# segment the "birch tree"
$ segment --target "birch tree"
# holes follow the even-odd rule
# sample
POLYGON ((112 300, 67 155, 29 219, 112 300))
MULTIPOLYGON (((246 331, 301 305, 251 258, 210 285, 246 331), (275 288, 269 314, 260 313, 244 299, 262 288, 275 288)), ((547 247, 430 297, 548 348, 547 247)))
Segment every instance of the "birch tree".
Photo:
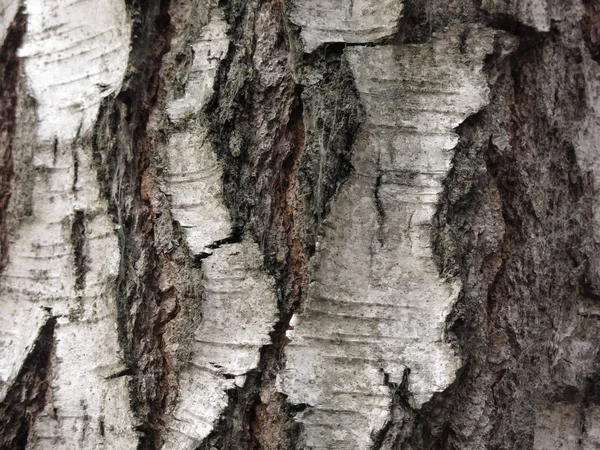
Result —
POLYGON ((241 450, 600 449, 600 204, 596 176, 600 176, 600 3, 589 0, 0 0, 0 449, 37 450, 241 450))

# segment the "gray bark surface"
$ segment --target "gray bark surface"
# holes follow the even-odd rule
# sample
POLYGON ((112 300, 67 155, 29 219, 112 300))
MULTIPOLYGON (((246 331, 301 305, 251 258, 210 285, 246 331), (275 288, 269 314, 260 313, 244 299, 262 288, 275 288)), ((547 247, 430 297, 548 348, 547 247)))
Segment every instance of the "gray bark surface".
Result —
POLYGON ((594 0, 77 0, 0 0, 0 450, 92 449, 139 450, 369 450, 600 449, 600 169, 600 4, 594 0))

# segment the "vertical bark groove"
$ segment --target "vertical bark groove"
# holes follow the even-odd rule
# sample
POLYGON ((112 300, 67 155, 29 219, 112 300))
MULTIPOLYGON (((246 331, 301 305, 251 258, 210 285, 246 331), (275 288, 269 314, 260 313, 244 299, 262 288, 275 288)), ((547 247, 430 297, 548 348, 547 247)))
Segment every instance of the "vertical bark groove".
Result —
POLYGON ((137 446, 137 450, 241 450, 354 449, 361 450, 594 448, 600 445, 600 230, 597 185, 600 132, 600 8, 594 0, 249 0, 111 0, 106 30, 82 26, 80 14, 99 0, 0 0, 0 24, 5 38, 0 49, 0 347, 0 449, 137 446), (95 384, 83 393, 86 376, 95 384))
POLYGON ((18 374, 0 405, 0 450, 26 450, 30 430, 39 414, 46 406, 47 392, 50 388, 51 379, 52 357, 54 346, 54 329, 56 322, 56 318, 49 316, 41 328, 29 354, 25 360, 18 374))
POLYGON ((295 56, 295 46, 282 4, 261 1, 244 5, 232 2, 225 5, 232 36, 229 54, 221 64, 215 84, 216 92, 206 112, 212 122, 214 146, 224 168, 223 187, 224 197, 234 223, 243 233, 254 237, 263 251, 267 268, 277 281, 280 319, 271 335, 272 344, 263 347, 257 372, 250 375, 243 387, 230 394, 230 406, 217 426, 200 448, 293 448, 297 445, 298 427, 292 420, 294 410, 275 389, 275 380, 283 365, 283 349, 287 342, 286 335, 293 313, 304 301, 308 259, 314 252, 316 236, 331 199, 350 171, 349 153, 358 125, 360 110, 348 68, 342 65, 342 47, 324 49, 307 58, 295 56), (306 85, 304 80, 312 77, 321 79, 306 85))
POLYGON ((161 447, 161 431, 163 427, 163 417, 172 385, 169 359, 165 352, 163 336, 165 326, 178 312, 177 306, 170 311, 164 311, 167 293, 162 293, 156 284, 167 261, 156 251, 153 222, 155 215, 146 190, 148 172, 153 144, 146 130, 148 118, 160 95, 159 72, 162 56, 169 50, 169 1, 130 0, 127 4, 133 23, 133 38, 127 74, 121 91, 112 99, 106 101, 100 111, 94 134, 95 161, 98 166, 98 177, 118 231, 121 254, 121 268, 117 284, 120 341, 132 379, 130 386, 132 406, 138 422, 135 429, 140 433, 138 450, 153 450, 161 447))
POLYGON ((17 55, 17 51, 21 46, 26 29, 26 16, 21 8, 15 17, 6 34, 5 40, 1 43, 0 52, 0 78, 2 82, 0 86, 0 153, 2 157, 2 164, 0 168, 0 273, 7 266, 9 255, 9 243, 8 206, 11 196, 14 178, 13 147, 13 135, 15 131, 15 118, 18 99, 17 90, 21 73, 21 62, 17 55))

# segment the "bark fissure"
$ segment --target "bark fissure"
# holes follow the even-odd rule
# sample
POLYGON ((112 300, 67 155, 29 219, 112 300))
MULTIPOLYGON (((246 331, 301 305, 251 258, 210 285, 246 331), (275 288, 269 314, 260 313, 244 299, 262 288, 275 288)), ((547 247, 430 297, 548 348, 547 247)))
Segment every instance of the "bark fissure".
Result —
POLYGON ((85 289, 86 275, 89 269, 86 254, 86 237, 85 220, 86 220, 84 211, 76 210, 71 227, 71 241, 73 245, 73 252, 75 267, 75 289, 79 291, 85 289))
MULTIPOLYGON (((382 181, 382 174, 378 173, 375 183, 373 191, 373 196, 377 213, 377 224, 378 230, 377 235, 377 239, 382 246, 384 242, 384 238, 382 234, 382 230, 385 225, 385 210, 382 204, 380 197, 380 192, 382 181)), ((378 160, 377 167, 377 171, 380 172, 379 159, 378 160)))
POLYGON ((146 130, 149 115, 159 99, 160 89, 158 76, 162 57, 169 49, 170 29, 168 10, 170 1, 150 2, 131 0, 127 4, 133 23, 133 45, 130 55, 127 74, 120 93, 104 102, 100 110, 93 137, 95 162, 98 166, 98 177, 118 231, 119 245, 121 251, 120 272, 116 283, 117 289, 118 328, 120 341, 128 367, 115 376, 131 376, 131 403, 138 422, 135 427, 140 434, 138 450, 153 450, 161 447, 161 433, 168 398, 172 389, 170 357, 165 350, 163 335, 166 324, 177 315, 178 306, 162 313, 166 295, 156 285, 165 264, 164 259, 156 250, 153 223, 156 214, 149 201, 144 182, 152 156, 154 145, 146 130), (148 361, 153 361, 153 366, 148 366, 148 361), (162 312, 157 314, 155 308, 162 312))
POLYGON ((2 159, 2 165, 0 169, 0 274, 7 264, 9 256, 9 240, 8 209, 12 191, 12 186, 15 176, 13 158, 13 135, 15 131, 15 117, 18 100, 17 89, 21 72, 21 61, 17 56, 17 52, 22 43, 26 30, 26 17, 22 7, 16 15, 6 34, 5 40, 1 43, 0 54, 0 96, 0 151, 2 159))
POLYGON ((50 315, 42 326, 29 354, 26 358, 17 376, 12 383, 4 399, 0 404, 0 450, 26 450, 30 431, 39 413, 46 407, 47 393, 50 388, 51 378, 52 359, 54 348, 54 330, 57 319, 50 315))
MULTIPOLYGON (((207 245, 206 248, 212 250, 218 249, 225 245, 241 243, 243 238, 242 230, 234 230, 234 233, 230 236, 226 238, 215 241, 211 244, 207 245)), ((198 265, 200 265, 202 260, 206 259, 212 255, 212 253, 205 252, 201 252, 195 256, 195 260, 198 265)))
POLYGON ((128 447, 141 450, 450 449, 454 450, 580 448, 600 446, 600 320, 600 234, 597 185, 600 134, 599 9, 594 0, 353 0, 345 5, 336 0, 110 0, 93 23, 81 21, 89 2, 41 1, 0 0, 0 23, 4 39, 0 52, 0 288, 3 297, 0 333, 0 448, 128 447))
POLYGON ((410 368, 405 368, 401 383, 393 383, 389 381, 389 375, 385 373, 384 381, 390 388, 393 396, 390 408, 390 413, 389 418, 384 426, 373 438, 373 443, 372 450, 380 450, 384 448, 389 448, 397 438, 400 432, 406 432, 411 423, 411 393, 409 389, 409 384, 410 368))
POLYGON ((234 225, 255 238, 263 251, 268 270, 275 277, 278 287, 279 320, 270 335, 272 343, 262 349, 258 369, 249 375, 244 387, 230 392, 229 405, 221 420, 201 448, 288 448, 299 434, 292 419, 293 409, 275 389, 275 378, 283 366, 283 350, 293 314, 303 302, 308 260, 313 253, 318 227, 326 213, 330 200, 350 170, 348 154, 357 128, 358 104, 352 91, 352 79, 342 67, 342 47, 325 49, 305 60, 294 55, 289 29, 281 6, 259 1, 251 7, 233 2, 225 5, 231 28, 229 53, 219 67, 213 99, 206 110, 213 123, 213 143, 224 168, 223 191, 234 225), (324 70, 318 85, 306 86, 302 84, 304 72, 324 70), (257 139, 260 121, 271 110, 280 111, 278 119, 268 118, 266 133, 257 139), (290 63, 301 65, 298 84, 290 68, 290 63), (261 80, 261 73, 274 74, 274 78, 261 80), (260 30, 255 27, 259 17, 271 26, 261 23, 260 30), (260 104, 261 111, 252 111, 253 104, 260 104), (306 129, 307 120, 311 125, 311 130, 306 129), (349 102, 339 106, 333 102, 349 102))

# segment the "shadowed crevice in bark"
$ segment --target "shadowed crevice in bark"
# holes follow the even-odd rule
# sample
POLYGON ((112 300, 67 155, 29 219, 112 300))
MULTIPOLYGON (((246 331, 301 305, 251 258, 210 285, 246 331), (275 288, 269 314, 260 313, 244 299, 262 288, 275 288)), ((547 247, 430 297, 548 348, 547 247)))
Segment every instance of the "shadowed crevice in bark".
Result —
POLYGON ((169 293, 160 292, 158 281, 167 258, 161 258, 156 249, 153 223, 157 214, 150 203, 150 191, 149 170, 154 144, 146 129, 150 113, 160 99, 159 74, 163 55, 169 51, 170 33, 169 0, 157 1, 130 0, 126 3, 133 22, 131 52, 127 71, 121 90, 114 98, 106 99, 101 106, 92 141, 94 160, 102 192, 109 204, 109 211, 116 225, 121 253, 120 273, 117 282, 117 299, 119 340, 124 353, 127 366, 126 372, 132 376, 130 385, 132 407, 137 420, 136 430, 140 433, 138 450, 154 450, 161 447, 161 433, 168 397, 172 389, 171 366, 163 338, 165 326, 179 311, 177 305, 165 309, 163 300, 169 293))
POLYGON ((71 241, 73 245, 73 252, 75 267, 75 290, 81 290, 85 288, 86 275, 89 269, 87 261, 86 250, 86 240, 85 217, 85 211, 77 210, 73 219, 71 227, 71 241))
MULTIPOLYGON (((241 243, 243 239, 243 230, 236 228, 229 237, 215 241, 211 244, 205 247, 212 250, 220 248, 225 245, 237 243, 241 243)), ((212 255, 212 253, 201 252, 194 257, 194 261, 197 267, 201 267, 202 261, 212 255)))
POLYGON ((250 448, 273 449, 291 447, 297 440, 298 426, 291 421, 291 409, 282 396, 274 391, 275 376, 282 368, 283 349, 287 341, 286 334, 292 315, 302 303, 304 291, 306 286, 309 254, 299 236, 298 226, 295 219, 294 195, 298 166, 305 144, 305 131, 303 119, 303 104, 301 99, 302 89, 298 86, 295 91, 296 101, 290 115, 289 121, 282 137, 283 145, 290 145, 290 151, 283 163, 277 184, 280 194, 272 207, 274 216, 281 221, 285 242, 281 244, 288 251, 282 268, 275 274, 279 289, 279 320, 271 334, 271 344, 262 348, 258 370, 261 375, 259 392, 249 418, 252 441, 250 448))
POLYGON ((9 236, 7 211, 11 196, 14 177, 13 148, 13 135, 15 131, 15 123, 18 98, 18 85, 21 72, 21 60, 17 57, 17 52, 22 43, 27 28, 27 17, 22 6, 10 26, 0 49, 0 91, 0 156, 2 160, 0 168, 0 274, 7 264, 9 259, 9 236))
POLYGON ((26 450, 30 430, 35 421, 37 416, 45 408, 47 392, 51 383, 51 366, 55 342, 54 337, 54 330, 56 323, 56 317, 49 317, 45 324, 40 328, 38 336, 34 342, 31 351, 25 360, 17 376, 13 382, 0 406, 0 450, 26 450))
POLYGON ((592 57, 597 63, 600 63, 600 5, 597 1, 591 0, 584 0, 583 2, 585 13, 582 19, 582 30, 586 46, 592 57))
POLYGON ((391 447, 401 434, 407 433, 413 425, 413 417, 410 406, 411 393, 408 387, 409 383, 410 369, 406 368, 403 375, 402 382, 399 384, 389 382, 389 376, 385 373, 384 382, 390 387, 393 394, 392 399, 392 404, 390 410, 390 418, 384 427, 374 436, 372 450, 379 450, 391 447))
POLYGON ((519 48, 505 60, 497 55, 486 62, 491 85, 491 105, 459 127, 460 140, 437 214, 433 242, 441 273, 460 276, 464 289, 447 322, 448 337, 461 352, 463 367, 454 383, 416 413, 412 432, 402 434, 390 448, 470 449, 482 446, 486 448, 532 448, 536 415, 561 388, 559 372, 579 369, 558 369, 553 358, 553 336, 581 302, 580 290, 592 238, 589 223, 593 222, 590 178, 579 168, 573 148, 575 136, 572 122, 584 117, 586 106, 581 94, 583 83, 580 51, 562 44, 558 32, 536 33, 529 28, 513 26, 512 30, 521 30, 519 48), (561 79, 561 85, 550 88, 543 81, 554 75, 561 79), (556 108, 551 112, 543 105, 551 98, 556 108), (543 56, 549 53, 554 55, 550 61, 543 56))
POLYGON ((308 56, 298 55, 291 25, 287 21, 282 4, 260 1, 248 3, 233 1, 223 4, 230 27, 230 45, 228 54, 220 66, 215 83, 215 95, 206 110, 210 123, 213 145, 223 168, 223 195, 234 224, 243 234, 253 236, 263 252, 266 267, 278 284, 279 320, 271 334, 272 344, 262 348, 258 371, 249 375, 244 386, 231 392, 229 406, 214 430, 199 448, 242 449, 285 449, 298 447, 299 425, 292 420, 293 409, 275 389, 276 376, 283 367, 283 349, 287 342, 286 334, 292 315, 303 302, 308 274, 308 262, 314 251, 320 225, 336 192, 351 173, 350 153, 362 113, 350 71, 342 57, 344 46, 327 46, 308 56))

